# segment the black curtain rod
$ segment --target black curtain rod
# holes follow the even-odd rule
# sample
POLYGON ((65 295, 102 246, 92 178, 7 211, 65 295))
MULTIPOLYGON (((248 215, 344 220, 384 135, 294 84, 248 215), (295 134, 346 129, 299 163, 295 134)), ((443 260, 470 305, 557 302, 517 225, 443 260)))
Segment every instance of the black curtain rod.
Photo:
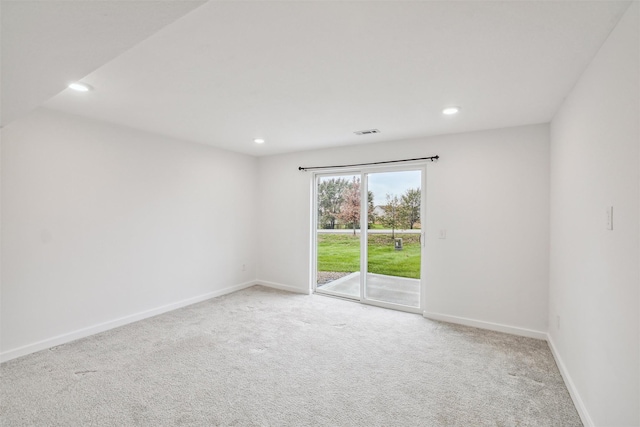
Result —
POLYGON ((344 165, 329 166, 307 167, 299 167, 298 169, 301 171, 305 171, 321 169, 330 169, 351 167, 362 166, 376 165, 394 163, 416 161, 423 160, 427 160, 434 161, 439 159, 438 155, 434 156, 419 158, 399 160, 385 161, 367 163, 344 165))

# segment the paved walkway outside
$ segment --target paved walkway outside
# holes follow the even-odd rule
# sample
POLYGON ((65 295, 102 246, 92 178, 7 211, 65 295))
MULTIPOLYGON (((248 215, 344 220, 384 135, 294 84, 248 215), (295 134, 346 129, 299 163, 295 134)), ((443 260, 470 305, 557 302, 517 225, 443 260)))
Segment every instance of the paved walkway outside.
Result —
MULTIPOLYGON (((368 299, 414 307, 420 307, 420 280, 407 278, 367 273, 366 282, 366 294, 368 299)), ((360 289, 360 272, 354 272, 344 277, 324 285, 318 285, 317 292, 352 298, 359 299, 360 289)))

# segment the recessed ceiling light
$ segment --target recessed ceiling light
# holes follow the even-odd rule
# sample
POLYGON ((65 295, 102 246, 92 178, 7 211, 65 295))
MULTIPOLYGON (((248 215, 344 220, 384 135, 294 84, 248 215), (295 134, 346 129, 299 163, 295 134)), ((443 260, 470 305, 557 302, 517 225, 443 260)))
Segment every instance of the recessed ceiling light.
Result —
POLYGON ((457 113, 461 110, 460 109, 459 107, 448 107, 442 110, 443 115, 444 114, 447 115, 452 115, 457 113))
POLYGON ((256 138, 255 140, 254 138, 254 142, 257 144, 262 144, 266 141, 265 140, 260 138, 256 138))
POLYGON ((88 85, 84 83, 75 82, 68 85, 69 88, 76 91, 81 92, 87 92, 91 90, 91 86, 88 85))

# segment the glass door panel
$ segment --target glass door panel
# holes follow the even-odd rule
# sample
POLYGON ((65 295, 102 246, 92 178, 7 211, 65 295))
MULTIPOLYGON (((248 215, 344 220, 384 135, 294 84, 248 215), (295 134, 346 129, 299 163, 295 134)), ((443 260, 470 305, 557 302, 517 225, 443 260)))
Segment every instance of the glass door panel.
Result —
POLYGON ((316 240, 317 244, 316 251, 317 256, 316 269, 316 291, 320 293, 361 300, 361 240, 360 223, 361 201, 361 174, 351 174, 349 175, 318 176, 316 182, 316 240))
POLYGON ((366 276, 364 282, 364 299, 378 302, 415 308, 420 308, 422 243, 421 207, 422 203, 422 170, 399 171, 370 173, 366 175, 368 202, 367 200, 368 220, 366 239, 366 276))

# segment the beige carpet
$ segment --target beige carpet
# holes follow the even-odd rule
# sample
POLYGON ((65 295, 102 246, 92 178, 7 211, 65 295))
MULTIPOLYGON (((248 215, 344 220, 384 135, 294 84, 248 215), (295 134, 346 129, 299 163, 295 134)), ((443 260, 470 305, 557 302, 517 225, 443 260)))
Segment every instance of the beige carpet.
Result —
POLYGON ((575 426, 582 425, 545 342, 432 321, 417 315, 382 309, 328 297, 291 294, 255 286, 248 289, 5 363, 1 366, 0 415, 3 426, 411 426, 575 426))

